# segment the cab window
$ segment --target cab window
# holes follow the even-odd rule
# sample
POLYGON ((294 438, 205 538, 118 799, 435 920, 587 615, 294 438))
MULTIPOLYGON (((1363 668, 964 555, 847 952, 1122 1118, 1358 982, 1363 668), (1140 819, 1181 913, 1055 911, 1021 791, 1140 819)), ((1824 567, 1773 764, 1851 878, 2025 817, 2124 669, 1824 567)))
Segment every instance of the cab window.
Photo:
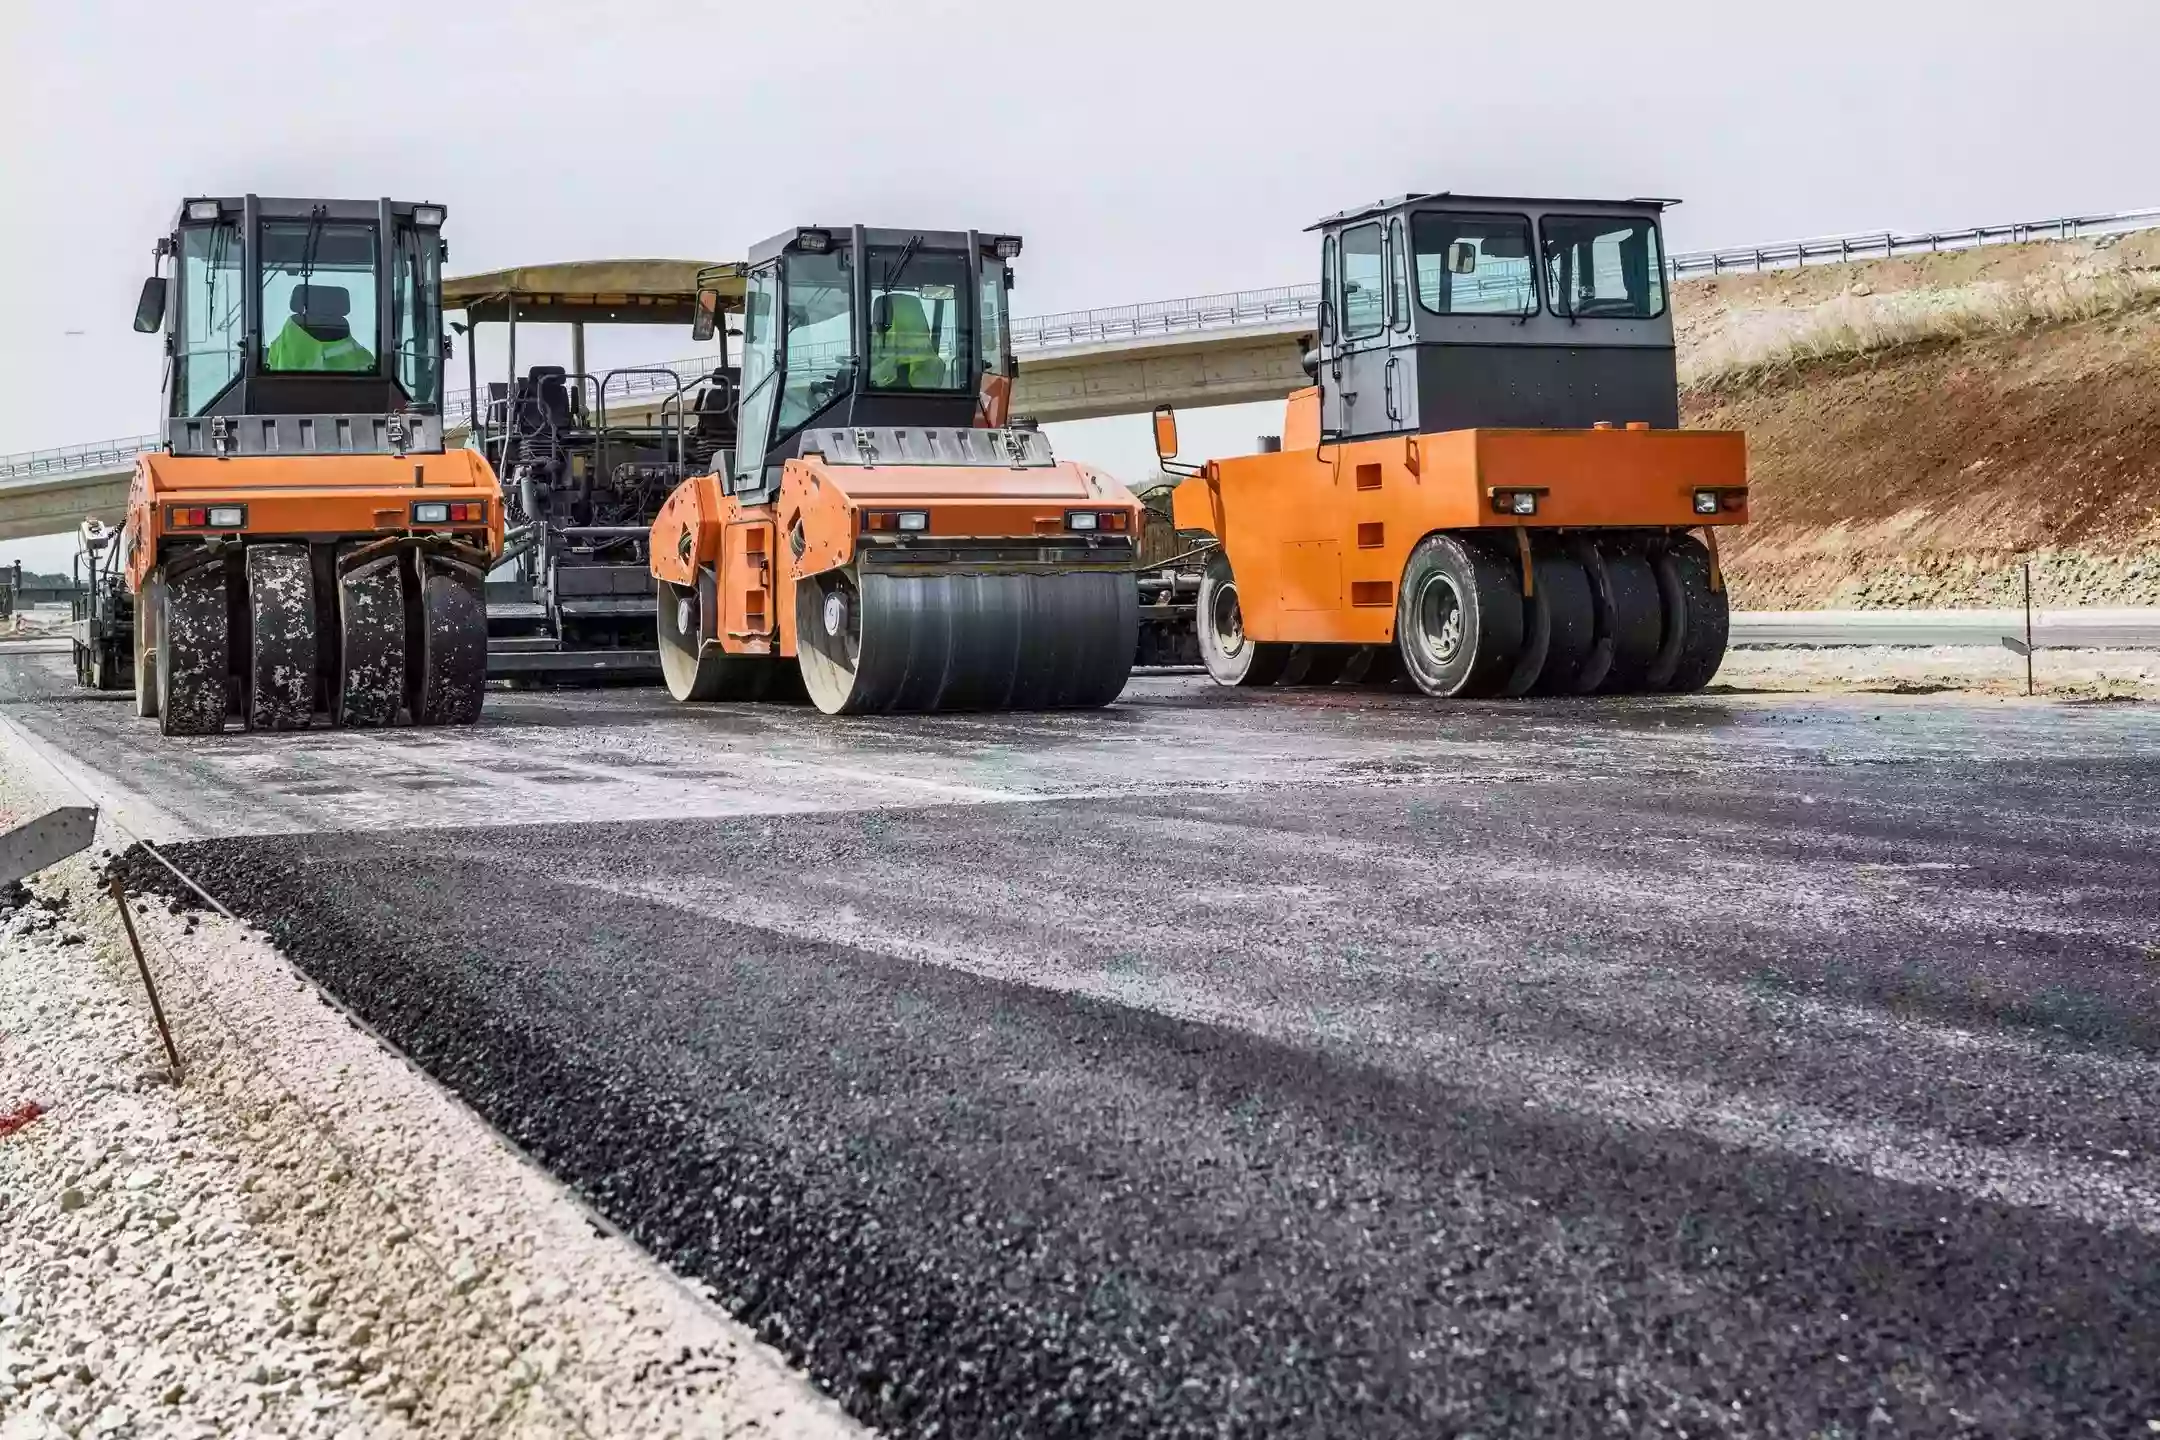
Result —
POLYGON ((277 372, 374 372, 377 368, 377 238, 373 224, 317 221, 265 222, 262 227, 261 283, 265 370, 277 372))
POLYGON ((1647 219, 1582 216, 1547 216, 1541 221, 1543 258, 1550 305, 1556 314, 1577 318, 1649 319, 1665 313, 1663 259, 1655 223, 1647 219))
POLYGON ((175 397, 179 413, 190 416, 202 415, 239 375, 244 321, 245 285, 242 250, 235 225, 223 224, 182 229, 179 250, 179 299, 175 397))
POLYGON ((393 319, 397 382, 414 405, 432 407, 440 404, 442 364, 440 282, 440 247, 435 233, 407 227, 398 229, 393 280, 393 319))
POLYGON ((986 256, 981 261, 979 296, 980 355, 984 374, 1007 374, 1006 358, 1009 344, 1009 293, 1007 287, 1008 268, 1004 260, 986 256))
POLYGON ((956 252, 927 251, 916 245, 869 248, 866 261, 870 281, 869 352, 869 388, 888 391, 949 391, 964 388, 968 381, 967 355, 974 341, 965 315, 971 284, 967 256, 956 252))
POLYGON ((1530 315, 1537 305, 1529 221, 1521 216, 1420 212, 1411 217, 1419 302, 1427 311, 1443 315, 1530 315))
POLYGON ((1341 238, 1342 303, 1344 339, 1355 340, 1380 334, 1386 325, 1385 298, 1385 275, 1382 253, 1381 226, 1377 222, 1360 225, 1344 231, 1341 238))
POLYGON ((783 376, 779 399, 777 433, 787 434, 805 423, 847 387, 853 367, 852 282, 847 250, 790 254, 785 261, 783 376))

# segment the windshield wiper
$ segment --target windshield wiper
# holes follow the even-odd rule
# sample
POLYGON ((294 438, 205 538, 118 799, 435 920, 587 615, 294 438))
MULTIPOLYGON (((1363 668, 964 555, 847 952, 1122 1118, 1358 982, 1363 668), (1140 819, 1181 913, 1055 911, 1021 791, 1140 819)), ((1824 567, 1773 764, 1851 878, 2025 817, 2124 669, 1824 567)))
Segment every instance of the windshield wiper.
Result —
POLYGON ((880 283, 880 290, 890 295, 900 276, 921 248, 922 236, 912 236, 904 245, 900 254, 886 269, 880 283))

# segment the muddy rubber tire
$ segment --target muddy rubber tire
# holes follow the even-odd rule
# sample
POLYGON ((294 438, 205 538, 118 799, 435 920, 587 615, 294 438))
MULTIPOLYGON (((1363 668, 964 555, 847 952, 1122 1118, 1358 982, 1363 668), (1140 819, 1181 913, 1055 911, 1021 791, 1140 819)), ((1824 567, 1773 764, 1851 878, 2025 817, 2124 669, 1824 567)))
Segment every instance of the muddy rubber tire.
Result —
POLYGON ((712 586, 686 587, 655 579, 656 632, 663 677, 670 695, 679 702, 747 701, 763 698, 776 672, 784 668, 778 661, 761 657, 728 655, 707 638, 706 609, 712 593, 712 586))
POLYGON ((196 735, 222 732, 228 715, 230 691, 229 604, 223 563, 213 562, 161 577, 156 626, 157 709, 161 733, 168 735, 196 735))
POLYGON ((1659 655, 1649 675, 1649 688, 1677 694, 1698 691, 1709 683, 1721 666, 1729 640, 1729 598, 1725 588, 1711 589, 1711 561, 1707 547, 1690 533, 1670 537, 1651 554, 1664 607, 1665 625, 1659 655))
POLYGON ((1491 695, 1508 678, 1525 642, 1524 605, 1514 564, 1476 542, 1450 534, 1436 534, 1421 541, 1408 556, 1398 594, 1396 617, 1397 646, 1406 674, 1425 694, 1440 697, 1491 695))
POLYGON ((811 701, 827 714, 1096 708, 1114 702, 1127 683, 1137 650, 1138 590, 1130 573, 899 576, 836 571, 797 580, 797 664, 811 701))
POLYGON ((1597 635, 1597 609, 1591 582, 1581 562, 1570 553, 1540 549, 1534 557, 1535 581, 1531 605, 1545 613, 1540 625, 1546 636, 1543 664, 1529 686, 1529 693, 1546 695, 1577 694, 1582 673, 1592 657, 1597 635))
POLYGON ((1578 538, 1576 553, 1589 575, 1598 611, 1598 641, 1591 660, 1578 680, 1577 693, 1631 694, 1645 688, 1647 673, 1658 657, 1663 625, 1663 604, 1654 568, 1638 546, 1623 540, 1578 538))
POLYGON ((138 718, 153 719, 159 715, 159 703, 155 641, 157 609, 161 603, 162 587, 160 578, 153 572, 134 595, 134 653, 135 709, 138 718))
POLYGON ((421 551, 416 555, 417 601, 417 635, 408 635, 409 686, 407 702, 414 724, 430 726, 474 724, 480 717, 486 684, 486 618, 482 570, 453 558, 421 551))
POLYGON ((1335 683, 1340 677, 1355 647, 1343 645, 1311 643, 1297 643, 1290 646, 1290 653, 1277 684, 1290 687, 1327 686, 1335 683))
POLYGON ((396 724, 403 703, 407 672, 405 582, 402 556, 390 554, 378 557, 353 570, 341 572, 337 579, 338 653, 332 680, 331 709, 334 725, 369 729, 396 724))
POLYGON ((1196 600, 1195 623, 1201 662, 1217 684, 1234 687, 1272 685, 1281 678, 1289 662, 1291 648, 1288 644, 1256 641, 1246 637, 1233 574, 1227 558, 1218 547, 1208 555, 1196 600))
POLYGON ((313 571, 307 545, 276 544, 251 546, 246 552, 245 571, 250 624, 246 724, 249 729, 282 730, 309 728, 314 718, 317 638, 313 571))

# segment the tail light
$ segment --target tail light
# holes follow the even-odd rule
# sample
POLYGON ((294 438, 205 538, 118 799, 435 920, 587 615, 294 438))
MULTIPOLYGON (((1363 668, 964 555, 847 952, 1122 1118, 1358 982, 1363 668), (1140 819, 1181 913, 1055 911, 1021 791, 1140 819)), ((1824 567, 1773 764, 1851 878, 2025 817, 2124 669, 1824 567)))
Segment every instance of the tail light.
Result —
POLYGON ((214 506, 169 506, 167 513, 167 523, 170 528, 193 529, 243 529, 246 523, 246 507, 238 505, 218 505, 214 506))
POLYGON ((486 501, 449 502, 439 501, 417 501, 412 504, 411 511, 412 523, 419 525, 444 524, 477 524, 486 522, 486 501))

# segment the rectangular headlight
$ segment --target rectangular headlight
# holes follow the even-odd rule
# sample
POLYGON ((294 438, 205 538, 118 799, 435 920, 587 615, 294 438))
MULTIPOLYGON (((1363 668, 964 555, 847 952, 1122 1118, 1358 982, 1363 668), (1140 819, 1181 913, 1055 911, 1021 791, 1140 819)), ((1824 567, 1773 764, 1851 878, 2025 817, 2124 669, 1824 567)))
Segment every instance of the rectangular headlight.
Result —
POLYGON ((1022 252, 1022 238, 1017 236, 1000 236, 994 243, 994 253, 999 258, 1009 260, 1015 258, 1022 252))
POLYGON ((900 511, 897 521, 899 530, 906 532, 922 532, 927 530, 928 515, 926 511, 900 511))
POLYGON ((1068 530, 1086 532, 1097 530, 1098 525, 1098 514, 1093 511, 1073 511, 1067 513, 1066 522, 1068 530))
POLYGON ((449 522, 449 505, 444 502, 415 502, 412 506, 412 521, 417 524, 440 524, 449 522))
POLYGON ((245 508, 241 506, 211 506, 207 512, 207 524, 209 528, 227 528, 234 529, 243 527, 245 523, 245 508))
POLYGON ((796 241, 796 248, 807 253, 824 253, 830 249, 831 243, 830 233, 824 230, 812 229, 800 229, 796 241))
POLYGON ((218 201, 212 199, 191 201, 187 207, 187 216, 191 221, 216 221, 220 215, 220 206, 218 201))
POLYGON ((445 218, 445 211, 441 206, 415 206, 413 214, 414 225, 427 228, 441 227, 445 218))
POLYGON ((1713 515, 1719 513, 1720 505, 1718 493, 1713 490, 1696 490, 1693 496, 1693 508, 1695 513, 1702 515, 1713 515))
POLYGON ((1511 513, 1518 515, 1535 515, 1537 507, 1537 495, 1533 492, 1524 491, 1515 493, 1511 500, 1511 513))

